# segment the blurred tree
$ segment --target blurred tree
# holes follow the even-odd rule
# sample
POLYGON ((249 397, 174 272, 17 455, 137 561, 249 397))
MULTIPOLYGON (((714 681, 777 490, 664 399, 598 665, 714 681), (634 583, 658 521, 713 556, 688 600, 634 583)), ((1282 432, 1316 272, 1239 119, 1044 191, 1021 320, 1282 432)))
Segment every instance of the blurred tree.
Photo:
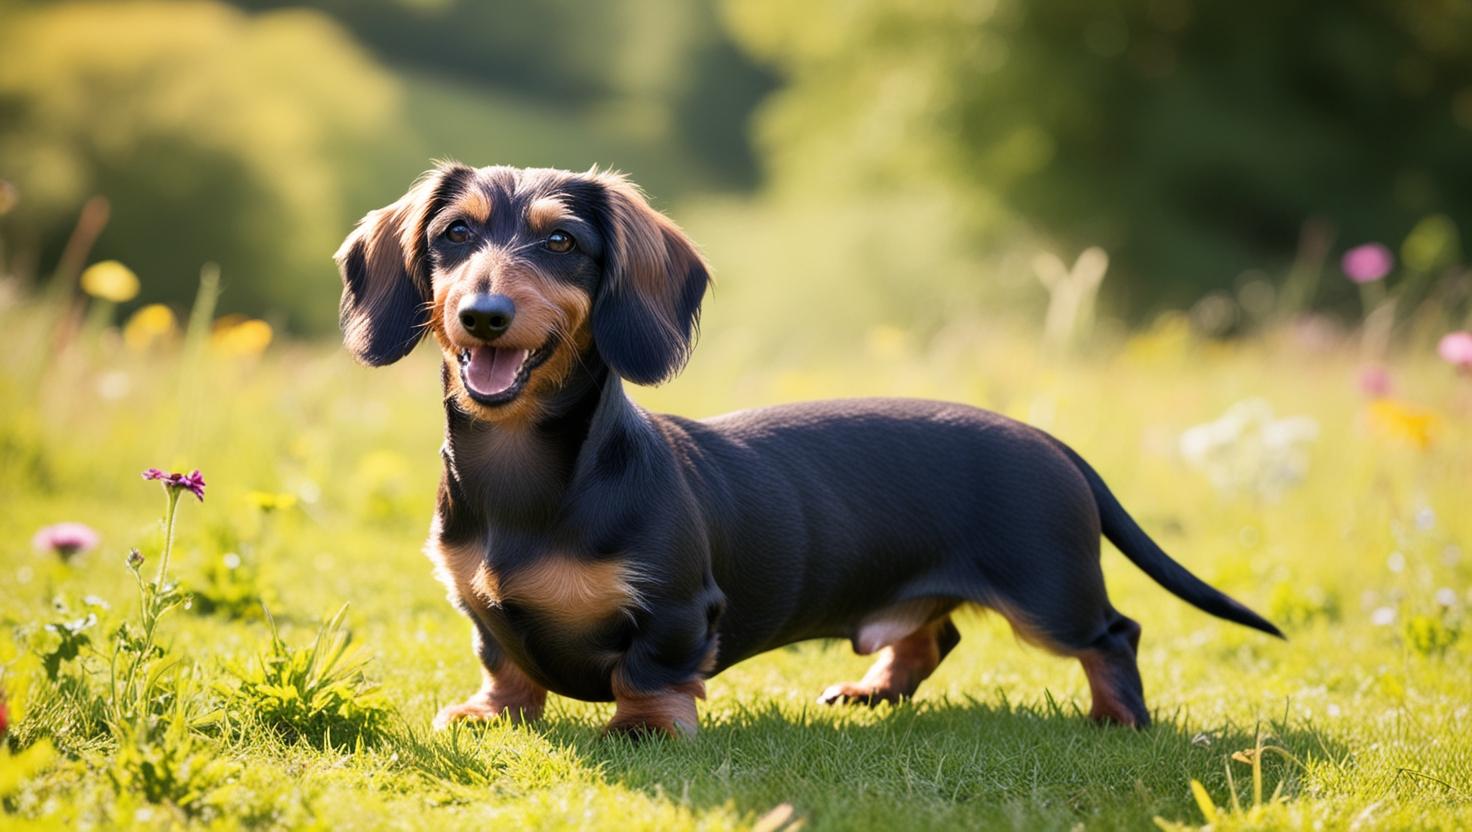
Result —
POLYGON ((754 183, 756 167, 746 129, 749 115, 775 79, 737 47, 717 17, 714 0, 672 3, 667 0, 622 0, 618 2, 490 0, 317 0, 308 4, 286 0, 233 0, 237 5, 258 10, 308 6, 327 12, 353 32, 388 65, 432 75, 461 86, 488 88, 563 109, 578 109, 619 122, 618 126, 659 146, 678 148, 700 163, 715 184, 744 186, 754 183))
POLYGON ((137 268, 144 286, 140 301, 191 297, 202 263, 213 260, 223 267, 225 309, 289 308, 294 323, 332 321, 337 291, 328 257, 355 216, 344 206, 346 164, 369 134, 381 135, 395 105, 396 85, 330 19, 316 12, 293 11, 253 17, 214 3, 179 3, 71 3, 32 9, 0 5, 0 178, 16 182, 22 203, 9 220, 11 235, 30 235, 54 253, 86 196, 101 193, 112 198, 112 218, 97 247, 96 257, 116 258, 137 268))
POLYGON ((727 0, 725 16, 743 44, 783 73, 788 84, 759 115, 759 139, 775 190, 857 195, 927 188, 956 197, 977 240, 996 244, 1028 229, 1069 253, 1100 244, 1114 263, 1103 293, 1117 306, 1137 312, 1193 300, 1212 287, 1228 286, 1245 269, 1281 263, 1291 255, 1306 217, 1326 218, 1352 243, 1368 239, 1399 240, 1423 216, 1441 212, 1465 229, 1472 221, 1472 6, 1460 0, 1212 3, 1189 0, 933 0, 917 3, 877 0, 727 0))
POLYGON ((119 258, 138 270, 145 286, 138 301, 188 302, 203 261, 219 261, 224 272, 224 310, 283 316, 294 328, 326 329, 334 325, 336 282, 329 256, 356 217, 395 198, 433 158, 579 168, 595 163, 625 169, 666 203, 697 192, 750 186, 756 168, 744 124, 773 78, 736 47, 716 15, 714 0, 685 4, 638 0, 592 5, 561 0, 531 5, 494 0, 324 0, 309 5, 265 0, 106 3, 0 0, 0 178, 18 184, 21 201, 0 225, 11 258, 53 264, 84 200, 95 193, 110 197, 114 211, 94 256, 119 258))

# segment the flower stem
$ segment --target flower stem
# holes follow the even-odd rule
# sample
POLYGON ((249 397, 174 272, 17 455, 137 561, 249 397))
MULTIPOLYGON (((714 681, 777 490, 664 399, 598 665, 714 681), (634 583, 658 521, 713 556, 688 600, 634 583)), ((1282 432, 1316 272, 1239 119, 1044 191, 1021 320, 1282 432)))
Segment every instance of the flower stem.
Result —
POLYGON ((174 538, 176 511, 181 492, 178 488, 166 487, 165 537, 156 580, 156 584, 159 588, 163 588, 174 538))

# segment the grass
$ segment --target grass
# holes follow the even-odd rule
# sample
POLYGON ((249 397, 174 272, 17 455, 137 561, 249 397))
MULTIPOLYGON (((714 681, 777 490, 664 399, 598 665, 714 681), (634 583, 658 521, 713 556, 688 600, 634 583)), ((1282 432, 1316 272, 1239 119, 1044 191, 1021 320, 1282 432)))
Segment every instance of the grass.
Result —
POLYGON ((745 360, 713 316, 692 368, 672 385, 636 394, 647 406, 697 416, 786 399, 881 393, 963 399, 1045 426, 1087 456, 1144 525, 1192 570, 1285 624, 1291 639, 1282 643, 1208 617, 1166 594, 1110 549, 1103 559, 1115 604, 1144 624, 1140 667, 1158 724, 1142 733, 1091 726, 1080 668, 1021 645, 995 616, 964 617, 961 644, 910 705, 835 711, 812 703, 827 683, 859 676, 868 663, 840 643, 808 643, 754 658, 712 680, 695 741, 633 744, 599 735, 612 707, 554 698, 543 725, 428 728, 435 710, 472 692, 479 680, 466 622, 447 604, 421 553, 438 471, 438 376, 427 352, 378 372, 355 367, 335 344, 284 343, 258 358, 123 350, 108 332, 83 331, 58 352, 44 310, 27 302, 0 312, 11 339, 0 378, 0 661, 14 719, 0 766, 0 799, 8 828, 143 827, 727 829, 802 824, 805 829, 1132 828, 1213 823, 1215 828, 1465 828, 1472 824, 1472 641, 1465 631, 1472 573, 1472 381, 1418 352, 1391 362, 1398 396, 1434 414, 1427 448, 1391 413, 1373 417, 1357 387, 1354 347, 1301 342, 1288 330, 1229 345, 1196 342, 1172 325, 1103 345, 1077 361, 1046 360, 1026 335, 978 325, 920 344, 884 330, 854 336, 856 355, 819 364, 745 360), (157 625, 161 657, 171 668, 136 724, 113 724, 98 705, 118 624, 138 618, 139 593, 123 563, 130 546, 155 559, 163 543, 158 487, 137 477, 151 466, 205 471, 208 500, 181 502, 171 570, 186 593, 213 586, 231 602, 172 607, 157 625), (1276 497, 1220 493, 1176 452, 1180 432, 1254 396, 1319 424, 1304 480, 1276 497), (284 705, 268 720, 240 707, 241 673, 274 688, 281 679, 389 710, 367 740, 300 730, 284 705), (29 547, 37 526, 79 520, 102 532, 103 545, 66 563, 29 547), (44 623, 99 617, 50 683, 40 656, 61 638, 44 623), (292 658, 335 651, 351 631, 351 673, 300 669, 292 658), (224 562, 250 564, 239 585, 220 590, 224 562), (322 625, 347 603, 341 631, 322 625), (265 597, 271 618, 245 611, 265 597))

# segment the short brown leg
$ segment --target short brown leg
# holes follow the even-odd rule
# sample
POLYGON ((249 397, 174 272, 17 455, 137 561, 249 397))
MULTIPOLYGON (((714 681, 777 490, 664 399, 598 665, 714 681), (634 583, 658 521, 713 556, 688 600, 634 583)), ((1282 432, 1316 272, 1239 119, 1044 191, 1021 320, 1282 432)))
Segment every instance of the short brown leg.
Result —
POLYGON ((548 692, 529 677, 511 661, 503 659, 495 672, 484 671, 485 680, 480 690, 464 702, 442 708, 433 722, 435 729, 443 729, 453 722, 469 720, 482 721, 505 716, 513 722, 532 722, 541 718, 548 692))
POLYGON ((1150 724, 1150 716, 1144 701, 1143 688, 1136 660, 1140 626, 1131 619, 1115 613, 1116 617, 1105 634, 1078 655, 1089 683, 1092 697, 1091 718, 1099 722, 1110 722, 1141 729, 1150 724))
POLYGON ((641 693, 622 690, 615 684, 616 711, 605 732, 623 734, 634 737, 663 734, 678 737, 694 736, 698 730, 698 718, 696 699, 705 697, 704 683, 700 680, 693 680, 653 693, 641 693))
POLYGON ((912 696, 922 681, 929 677, 959 640, 959 634, 948 616, 928 624, 882 649, 878 658, 859 682, 834 684, 825 690, 818 701, 825 704, 862 704, 873 706, 881 702, 897 702, 912 696))

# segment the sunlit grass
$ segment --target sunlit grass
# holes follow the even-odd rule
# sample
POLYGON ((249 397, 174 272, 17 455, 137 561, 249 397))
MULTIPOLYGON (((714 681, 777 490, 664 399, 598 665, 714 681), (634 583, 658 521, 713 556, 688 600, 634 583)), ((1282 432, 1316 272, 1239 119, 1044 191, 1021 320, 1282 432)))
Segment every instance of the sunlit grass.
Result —
MULTIPOLYGON (((426 352, 383 371, 357 368, 335 344, 274 343, 264 356, 139 338, 132 349, 113 330, 81 332, 58 351, 46 309, 25 305, 0 314, 16 347, 0 360, 0 559, 0 663, 13 716, 8 748, 21 778, 0 777, 6 819, 46 825, 163 826, 179 821, 255 827, 394 828, 539 827, 646 829, 748 827, 784 803, 810 828, 1146 827, 1155 820, 1218 828, 1458 828, 1472 823, 1472 640, 1467 613, 1472 582, 1472 384, 1428 352, 1391 361, 1397 403, 1436 414, 1424 439, 1387 426, 1358 388, 1356 350, 1299 341, 1289 329, 1237 344, 1203 343, 1169 324, 1067 361, 1047 358, 1032 335, 993 323, 949 330, 929 341, 886 329, 854 333, 847 357, 814 363, 750 359, 751 344, 725 331, 716 312, 689 372, 667 387, 634 393, 646 406, 696 416, 797 398, 886 393, 956 399, 1003 411, 1048 429, 1088 456, 1139 520, 1191 569, 1286 625, 1286 644, 1210 618, 1171 597, 1110 550, 1103 557, 1114 602, 1144 626, 1140 668, 1158 725, 1141 733, 1092 727, 1080 668, 1021 645, 995 616, 965 616, 962 643, 909 706, 840 712, 812 704, 827 683, 860 675, 867 663, 840 643, 805 644, 747 661, 712 681, 697 740, 633 745, 599 735, 612 707, 553 699, 546 723, 533 729, 496 725, 431 733, 432 714, 479 683, 466 623, 446 602, 421 553, 437 479, 441 413, 435 359, 426 352), (121 750, 75 690, 68 699, 46 680, 40 659, 58 596, 78 615, 96 610, 89 644, 59 666, 79 686, 104 669, 112 631, 137 611, 137 591, 123 562, 130 547, 159 551, 158 489, 137 477, 150 464, 205 470, 209 499, 182 515, 171 567, 187 591, 216 585, 226 556, 246 557, 255 571, 244 591, 266 594, 283 643, 305 646, 338 608, 389 713, 377 742, 354 745, 245 718, 162 731, 147 745, 121 750), (1303 480, 1276 493, 1220 492, 1180 455, 1179 436, 1253 397, 1318 424, 1303 480), (211 758, 209 802, 184 805, 136 784, 147 759, 184 761, 211 758), (99 531, 102 545, 67 562, 30 548, 38 527, 80 521, 99 531)), ((177 609, 159 625, 159 642, 180 665, 193 714, 224 707, 217 684, 272 653, 272 626, 261 616, 177 609)))

